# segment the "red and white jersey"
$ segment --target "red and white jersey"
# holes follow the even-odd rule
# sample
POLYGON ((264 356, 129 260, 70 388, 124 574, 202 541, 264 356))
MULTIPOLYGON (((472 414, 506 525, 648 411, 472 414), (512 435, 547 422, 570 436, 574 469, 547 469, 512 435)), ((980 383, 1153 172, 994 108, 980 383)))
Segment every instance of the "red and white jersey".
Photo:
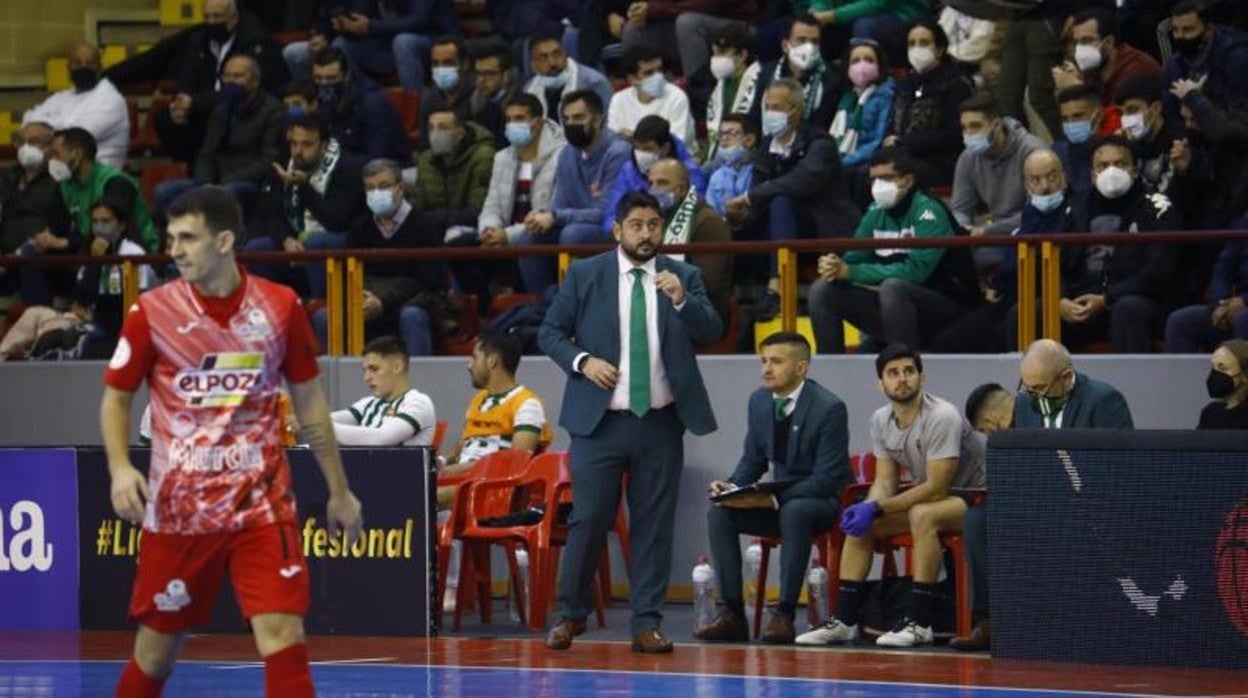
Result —
POLYGON ((131 393, 147 378, 150 391, 152 447, 149 482, 152 499, 147 504, 144 527, 148 531, 182 534, 216 533, 296 520, 295 503, 281 439, 283 431, 278 407, 281 378, 299 384, 318 376, 316 342, 300 301, 289 288, 244 274, 242 285, 228 298, 203 297, 188 282, 177 280, 143 294, 127 314, 118 346, 105 374, 106 385, 131 393))

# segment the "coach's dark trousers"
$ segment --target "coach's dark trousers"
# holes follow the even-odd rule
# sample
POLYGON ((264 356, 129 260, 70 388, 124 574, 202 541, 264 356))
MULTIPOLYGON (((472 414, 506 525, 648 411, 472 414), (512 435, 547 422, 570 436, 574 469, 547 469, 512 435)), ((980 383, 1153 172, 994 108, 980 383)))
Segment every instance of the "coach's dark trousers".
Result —
POLYGON ((590 436, 572 436, 570 451, 573 503, 568 539, 562 559, 559 604, 562 617, 583 621, 589 614, 593 598, 590 585, 619 506, 622 476, 628 475, 629 539, 633 561, 629 573, 632 634, 659 627, 672 564, 673 526, 683 459, 683 437, 685 430, 673 404, 639 418, 629 412, 608 411, 590 436))

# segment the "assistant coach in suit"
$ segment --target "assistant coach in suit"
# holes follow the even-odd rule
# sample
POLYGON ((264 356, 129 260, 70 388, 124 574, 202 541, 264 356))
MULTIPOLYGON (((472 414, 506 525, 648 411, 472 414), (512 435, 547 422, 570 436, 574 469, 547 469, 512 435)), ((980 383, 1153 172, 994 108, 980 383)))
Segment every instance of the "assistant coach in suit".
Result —
POLYGON ((694 634, 703 641, 736 642, 749 640, 742 595, 740 534, 780 537, 781 543, 780 601, 761 636, 764 643, 790 644, 795 640, 794 613, 806 572, 814 536, 832 528, 838 520, 840 493, 849 480, 847 408, 841 399, 807 376, 812 350, 804 336, 794 332, 777 332, 761 342, 762 387, 753 393, 748 404, 748 425, 742 457, 728 480, 711 482, 711 493, 758 482, 771 468, 774 481, 795 481, 777 493, 749 493, 721 501, 707 513, 710 542, 724 606, 713 623, 694 634))
POLYGON ((574 504, 560 578, 560 619, 545 641, 551 649, 566 649, 585 628, 591 600, 590 581, 602 555, 606 535, 618 511, 622 476, 627 474, 633 568, 629 570, 633 651, 650 653, 671 652, 672 645, 659 628, 671 565, 674 516, 683 461, 683 436, 686 429, 700 436, 716 430, 716 422, 696 360, 694 346, 719 339, 723 324, 709 301, 697 268, 657 254, 664 234, 660 203, 646 192, 634 192, 621 201, 612 230, 618 249, 572 264, 539 330, 539 346, 568 374, 559 423, 571 434, 570 463, 574 504))
POLYGON ((1050 339, 1041 339, 1032 343, 1024 354, 1020 366, 1020 392, 1015 400, 1014 428, 1051 428, 1133 429, 1133 421, 1127 402, 1120 392, 1111 385, 1075 372, 1069 351, 1060 343, 1050 339))

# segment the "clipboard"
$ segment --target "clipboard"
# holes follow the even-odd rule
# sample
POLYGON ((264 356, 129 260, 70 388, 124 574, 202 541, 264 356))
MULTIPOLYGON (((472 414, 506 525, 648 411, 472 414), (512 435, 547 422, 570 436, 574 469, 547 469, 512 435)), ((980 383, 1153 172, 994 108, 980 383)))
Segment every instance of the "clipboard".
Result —
POLYGON ((716 503, 735 497, 755 493, 774 494, 782 491, 800 480, 796 477, 792 479, 760 481, 749 485, 741 486, 715 494, 707 495, 710 501, 716 503))

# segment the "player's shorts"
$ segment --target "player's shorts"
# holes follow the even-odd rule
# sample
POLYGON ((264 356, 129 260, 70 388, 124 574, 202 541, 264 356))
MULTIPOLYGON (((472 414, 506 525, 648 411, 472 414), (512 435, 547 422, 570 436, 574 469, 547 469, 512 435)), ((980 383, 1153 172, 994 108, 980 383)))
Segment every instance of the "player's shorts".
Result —
POLYGON ((128 618, 163 633, 178 633, 210 622, 222 580, 228 570, 237 600, 245 618, 265 613, 307 614, 310 594, 309 573, 296 526, 288 523, 267 525, 235 532, 195 535, 143 532, 137 570, 128 618))

